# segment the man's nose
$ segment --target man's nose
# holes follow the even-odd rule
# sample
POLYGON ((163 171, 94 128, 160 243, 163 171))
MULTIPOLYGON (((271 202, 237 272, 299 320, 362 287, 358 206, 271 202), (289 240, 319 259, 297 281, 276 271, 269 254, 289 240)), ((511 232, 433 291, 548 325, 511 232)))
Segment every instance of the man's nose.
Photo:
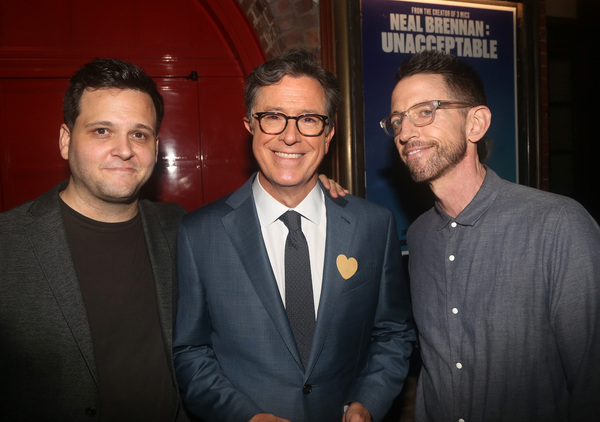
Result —
POLYGON ((280 134, 281 138, 287 145, 291 145, 299 141, 301 135, 297 128, 296 119, 288 119, 287 125, 283 132, 280 134))
POLYGON ((396 135, 396 139, 398 139, 404 143, 413 137, 418 132, 419 128, 412 123, 409 118, 405 117, 402 120, 400 127, 400 131, 399 135, 396 135))
POLYGON ((131 146, 131 141, 128 134, 117 134, 113 139, 113 145, 112 154, 119 157, 124 160, 130 159, 133 155, 133 150, 131 146))

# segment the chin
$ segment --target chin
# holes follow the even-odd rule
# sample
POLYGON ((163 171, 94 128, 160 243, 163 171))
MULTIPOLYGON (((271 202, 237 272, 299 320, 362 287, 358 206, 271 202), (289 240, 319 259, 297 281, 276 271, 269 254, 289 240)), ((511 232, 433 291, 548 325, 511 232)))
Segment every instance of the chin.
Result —
POLYGON ((425 169, 419 168, 415 168, 408 166, 409 173, 413 181, 420 183, 430 182, 439 176, 437 174, 433 174, 425 169))
POLYGON ((272 183, 275 185, 284 186, 296 186, 302 183, 303 179, 299 176, 293 175, 288 175, 282 175, 278 177, 276 177, 272 179, 272 183))
POLYGON ((118 188, 116 189, 110 189, 102 191, 102 195, 107 202, 116 203, 123 203, 125 204, 130 203, 136 200, 138 196, 139 190, 138 188, 118 188))

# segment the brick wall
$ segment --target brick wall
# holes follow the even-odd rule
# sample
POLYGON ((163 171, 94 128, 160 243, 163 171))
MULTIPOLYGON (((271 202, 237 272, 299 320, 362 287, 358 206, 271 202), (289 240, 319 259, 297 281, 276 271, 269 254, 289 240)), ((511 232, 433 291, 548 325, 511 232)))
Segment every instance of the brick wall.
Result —
POLYGON ((312 0, 238 0, 241 7, 246 13, 256 30, 264 50, 268 58, 272 58, 288 48, 300 47, 312 52, 316 57, 320 59, 321 46, 319 24, 319 6, 318 1, 312 0))

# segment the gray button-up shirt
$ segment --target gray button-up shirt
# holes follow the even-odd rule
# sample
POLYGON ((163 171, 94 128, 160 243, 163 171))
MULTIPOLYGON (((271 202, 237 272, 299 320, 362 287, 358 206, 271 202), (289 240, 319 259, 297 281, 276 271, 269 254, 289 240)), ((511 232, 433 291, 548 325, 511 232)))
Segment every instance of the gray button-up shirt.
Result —
POLYGON ((485 180, 476 196, 457 218, 451 218, 436 206, 418 218, 408 231, 409 265, 415 319, 418 327, 423 364, 417 394, 416 421, 541 421, 584 420, 591 415, 600 419, 600 228, 583 207, 571 199, 504 181, 488 168, 485 180))

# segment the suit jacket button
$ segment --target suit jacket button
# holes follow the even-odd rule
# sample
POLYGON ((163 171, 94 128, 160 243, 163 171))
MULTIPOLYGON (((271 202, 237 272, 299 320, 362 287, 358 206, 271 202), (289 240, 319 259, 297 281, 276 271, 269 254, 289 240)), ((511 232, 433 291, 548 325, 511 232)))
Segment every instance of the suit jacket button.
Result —
POLYGON ((312 391, 312 386, 309 384, 307 384, 303 386, 303 393, 306 394, 310 394, 312 391))
POLYGON ((96 408, 92 407, 89 407, 85 409, 85 415, 90 417, 94 417, 95 416, 97 412, 96 408))

